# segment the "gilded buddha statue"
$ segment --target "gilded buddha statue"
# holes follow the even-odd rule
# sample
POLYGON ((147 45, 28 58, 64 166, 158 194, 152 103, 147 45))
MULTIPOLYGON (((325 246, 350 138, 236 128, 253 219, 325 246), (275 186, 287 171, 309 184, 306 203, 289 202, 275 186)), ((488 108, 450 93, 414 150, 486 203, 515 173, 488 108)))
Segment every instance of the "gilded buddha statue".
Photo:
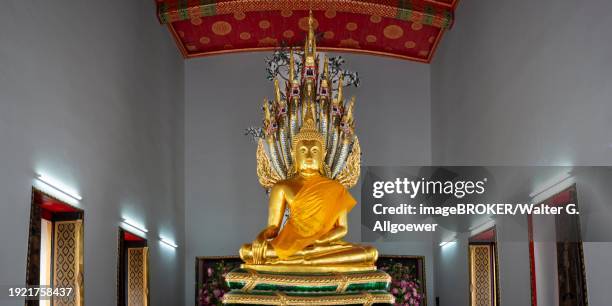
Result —
POLYGON ((323 168, 326 149, 323 135, 317 131, 312 116, 308 115, 301 129, 294 137, 291 152, 296 174, 273 185, 270 193, 268 225, 251 244, 245 244, 240 251, 240 258, 248 264, 261 265, 331 266, 329 270, 352 270, 373 267, 377 257, 377 251, 373 247, 351 244, 341 240, 348 232, 347 215, 356 202, 345 187, 337 181, 325 176, 323 168), (287 206, 291 212, 285 224, 280 227, 287 206))
POLYGON ((354 185, 359 175, 359 145, 354 132, 353 110, 354 98, 344 106, 342 94, 342 74, 339 75, 337 97, 331 98, 330 77, 328 59, 324 60, 323 73, 319 80, 314 32, 311 26, 305 45, 302 60, 302 82, 297 81, 295 74, 295 58, 292 50, 289 55, 289 80, 285 96, 290 101, 286 103, 281 94, 278 79, 275 79, 275 102, 264 101, 264 132, 267 148, 263 149, 264 145, 262 140, 258 151, 258 173, 263 186, 270 190, 268 224, 251 244, 244 244, 240 250, 240 257, 250 267, 271 270, 290 270, 292 266, 308 266, 315 270, 341 271, 366 269, 373 269, 378 254, 376 248, 348 243, 341 239, 348 233, 347 214, 357 204, 346 188, 354 185), (283 225, 285 211, 289 212, 283 225), (347 159, 353 164, 347 166, 347 159))
POLYGON ((350 243, 343 240, 348 231, 347 214, 357 203, 348 190, 356 184, 360 173, 360 146, 354 131, 354 97, 345 103, 343 96, 343 74, 324 57, 322 73, 319 73, 319 59, 316 54, 316 43, 311 15, 309 19, 309 32, 303 49, 295 52, 292 48, 281 56, 287 67, 287 76, 274 76, 274 101, 264 100, 263 107, 264 118, 261 130, 256 134, 259 138, 257 153, 257 172, 260 184, 267 190, 269 197, 267 225, 252 242, 241 247, 239 253, 244 263, 241 267, 227 274, 225 279, 232 291, 224 296, 224 304, 318 305, 383 304, 393 303, 393 297, 387 292, 390 281, 389 274, 376 270, 377 250, 372 247, 350 243), (284 94, 279 84, 279 78, 286 79, 284 94))

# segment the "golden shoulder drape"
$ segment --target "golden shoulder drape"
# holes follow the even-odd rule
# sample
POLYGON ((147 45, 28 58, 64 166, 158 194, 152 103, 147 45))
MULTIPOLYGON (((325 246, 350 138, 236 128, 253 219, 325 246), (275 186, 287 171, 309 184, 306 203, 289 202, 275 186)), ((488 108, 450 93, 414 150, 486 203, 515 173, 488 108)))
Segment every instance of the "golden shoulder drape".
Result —
POLYGON ((318 239, 331 230, 335 224, 340 214, 344 211, 348 211, 356 204, 355 200, 346 189, 338 182, 321 176, 306 180, 303 186, 289 205, 290 209, 291 217, 281 230, 279 234, 271 243, 279 258, 285 259, 315 242, 318 239))

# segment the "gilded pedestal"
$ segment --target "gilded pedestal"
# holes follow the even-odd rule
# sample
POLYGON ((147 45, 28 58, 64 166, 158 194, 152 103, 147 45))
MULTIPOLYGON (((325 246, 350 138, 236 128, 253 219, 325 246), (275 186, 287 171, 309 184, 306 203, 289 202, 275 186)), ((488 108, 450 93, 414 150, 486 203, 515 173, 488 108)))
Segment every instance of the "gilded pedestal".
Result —
POLYGON ((388 305, 394 302, 394 297, 387 292, 391 279, 389 275, 381 271, 375 270, 369 271, 347 272, 270 272, 241 268, 228 273, 226 280, 231 291, 224 296, 224 304, 231 305, 242 305, 246 304, 255 305, 388 305))

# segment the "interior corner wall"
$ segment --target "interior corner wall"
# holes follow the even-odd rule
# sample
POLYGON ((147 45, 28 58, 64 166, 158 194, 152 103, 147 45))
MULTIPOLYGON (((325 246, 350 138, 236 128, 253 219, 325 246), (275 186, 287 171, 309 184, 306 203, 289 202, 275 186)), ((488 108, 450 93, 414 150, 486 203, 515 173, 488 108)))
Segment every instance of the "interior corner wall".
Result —
POLYGON ((430 303, 427 305, 438 305, 435 302, 438 297, 440 305, 449 306, 465 306, 469 305, 469 279, 468 254, 469 250, 468 241, 469 236, 465 233, 460 233, 455 236, 455 243, 448 244, 441 248, 438 244, 434 244, 435 268, 434 272, 435 276, 435 296, 430 295, 430 303))
MULTIPOLYGON (((180 159, 175 159, 182 147, 180 118, 183 99, 183 62, 166 28, 160 25, 155 17, 155 4, 150 0, 127 1, 50 1, 4 0, 0 12, 0 198, 0 284, 8 286, 23 286, 25 282, 29 216, 32 183, 36 172, 44 172, 77 189, 84 198, 78 206, 85 211, 84 234, 84 291, 86 304, 106 306, 116 302, 118 225, 121 217, 127 215, 144 224, 149 231, 147 236, 150 249, 150 300, 153 305, 178 305, 183 303, 183 282, 184 212, 178 191, 182 191, 180 159), (180 247, 176 250, 159 245, 158 234, 175 239, 180 247)), ((23 305, 23 301, 3 299, 1 305, 23 305)))
MULTIPOLYGON (((612 25, 612 2, 605 0, 581 1, 577 0, 507 1, 495 0, 464 0, 459 4, 456 14, 456 23, 441 43, 431 66, 432 88, 432 159, 434 164, 457 165, 610 165, 612 161, 612 140, 609 135, 612 128, 612 56, 612 41, 608 32, 612 25)), ((518 305, 529 305, 528 259, 525 245, 518 244, 499 249, 501 295, 503 304, 518 305)), ((609 305, 609 291, 603 288, 612 272, 612 266, 603 264, 602 258, 609 258, 611 243, 584 243, 589 300, 590 305, 609 305)), ((445 296, 447 287, 438 287, 438 295, 445 296)), ((444 274, 437 273, 437 280, 444 280, 444 274)), ((443 273, 459 273, 451 269, 443 273)))
MULTIPOLYGON (((266 78, 264 58, 271 53, 255 52, 190 59, 185 64, 186 99, 185 112, 185 216, 187 249, 185 260, 185 300, 188 305, 194 300, 195 277, 194 264, 195 256, 236 255, 241 244, 250 242, 265 225, 267 218, 267 198, 257 179, 255 153, 257 144, 244 134, 246 127, 262 125, 261 105, 264 97, 273 97, 273 85, 266 78)), ((430 126, 430 69, 428 65, 393 59, 364 55, 344 54, 348 69, 359 72, 362 87, 346 89, 346 96, 356 95, 355 123, 363 153, 362 165, 427 165, 431 163, 430 126)), ((377 246, 382 254, 425 255, 428 267, 428 287, 433 293, 433 261, 430 244, 421 245, 384 243, 377 246)), ((349 216, 349 241, 360 241, 360 215, 358 206, 349 216)), ((359 202, 359 187, 354 187, 353 194, 359 202)))

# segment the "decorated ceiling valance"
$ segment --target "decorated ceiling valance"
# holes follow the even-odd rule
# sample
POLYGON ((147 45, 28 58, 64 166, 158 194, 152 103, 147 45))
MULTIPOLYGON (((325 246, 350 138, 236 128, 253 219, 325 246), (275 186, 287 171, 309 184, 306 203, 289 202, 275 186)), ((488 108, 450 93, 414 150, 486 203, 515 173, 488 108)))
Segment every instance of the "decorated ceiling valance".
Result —
POLYGON ((443 34, 452 24, 456 0, 300 0, 156 0, 159 21, 168 26, 182 54, 187 58, 232 52, 246 51, 269 50, 284 45, 292 46, 303 44, 308 25, 309 10, 313 11, 315 29, 319 36, 318 48, 322 50, 332 50, 376 54, 396 57, 423 62, 430 62, 436 47, 443 34))

